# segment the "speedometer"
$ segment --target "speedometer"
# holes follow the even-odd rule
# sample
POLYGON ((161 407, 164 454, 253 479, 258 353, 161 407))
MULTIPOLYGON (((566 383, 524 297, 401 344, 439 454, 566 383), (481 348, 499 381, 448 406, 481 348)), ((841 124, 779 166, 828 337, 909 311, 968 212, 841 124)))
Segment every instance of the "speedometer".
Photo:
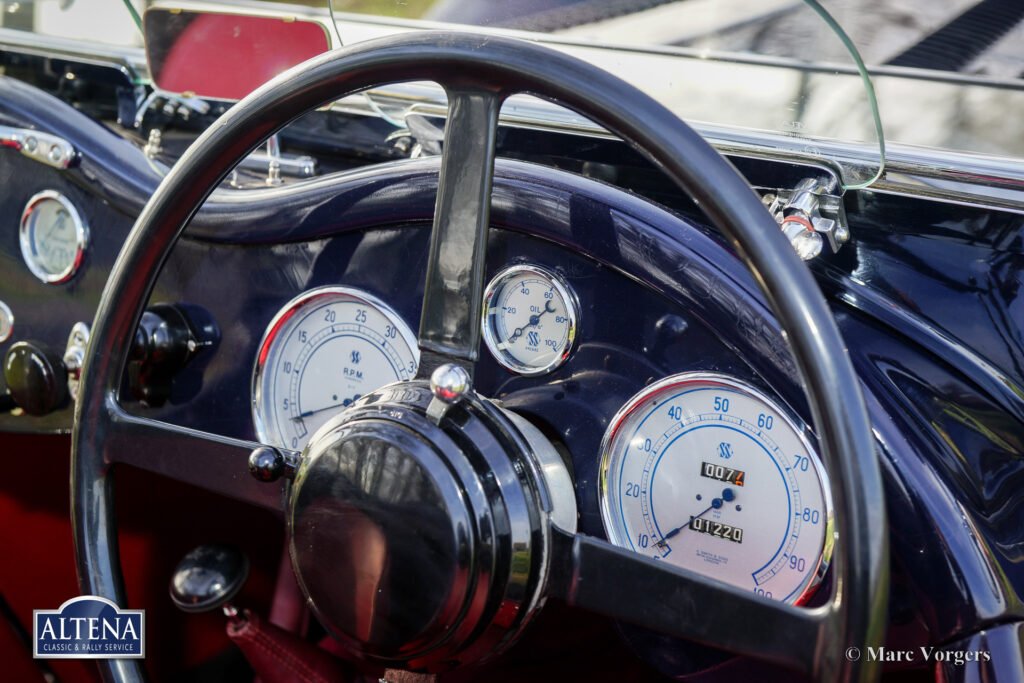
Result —
POLYGON ((602 442, 601 493, 602 516, 609 538, 617 545, 780 601, 799 604, 805 601, 819 582, 830 560, 833 543, 833 520, 827 477, 816 453, 788 413, 752 387, 728 376, 689 372, 653 384, 631 399, 614 418, 602 442))
POLYGON ((264 443, 286 448, 301 449, 315 431, 333 415, 363 395, 391 382, 412 379, 418 369, 419 353, 414 335, 399 315, 384 303, 362 291, 345 287, 325 287, 304 293, 284 306, 269 325, 261 343, 253 375, 253 414, 257 436, 264 443))

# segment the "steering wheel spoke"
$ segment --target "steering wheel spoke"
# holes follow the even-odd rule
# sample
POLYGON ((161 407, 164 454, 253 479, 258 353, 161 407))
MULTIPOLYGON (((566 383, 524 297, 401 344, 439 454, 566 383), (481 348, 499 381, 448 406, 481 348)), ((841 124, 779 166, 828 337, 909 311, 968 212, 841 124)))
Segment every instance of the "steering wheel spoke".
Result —
POLYGON ((282 509, 282 485, 278 483, 263 483, 252 477, 248 469, 248 456, 260 444, 221 436, 129 414, 111 398, 108 403, 109 420, 102 448, 105 462, 112 464, 119 463, 133 466, 263 507, 278 510, 282 509))
POLYGON ((832 652, 823 652, 832 613, 828 607, 800 608, 771 600, 626 550, 599 539, 580 534, 574 534, 552 527, 552 560, 547 593, 566 602, 616 619, 777 664, 821 680, 831 680, 833 674, 823 672, 822 666, 831 666, 832 652))
POLYGON ((449 106, 425 286, 419 334, 419 345, 422 353, 419 377, 426 378, 443 362, 456 362, 471 372, 478 353, 484 280, 484 254, 489 220, 498 115, 504 95, 494 90, 472 85, 451 85, 447 87, 449 106))

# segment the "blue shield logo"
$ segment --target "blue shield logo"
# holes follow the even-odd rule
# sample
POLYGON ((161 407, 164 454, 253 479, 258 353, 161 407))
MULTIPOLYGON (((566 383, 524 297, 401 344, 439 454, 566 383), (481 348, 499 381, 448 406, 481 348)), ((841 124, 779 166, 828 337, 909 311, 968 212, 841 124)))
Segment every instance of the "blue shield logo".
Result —
POLYGON ((74 659, 100 659, 145 658, 145 623, 143 610, 122 610, 112 601, 97 596, 83 596, 68 600, 56 610, 35 610, 33 614, 34 658, 74 659))

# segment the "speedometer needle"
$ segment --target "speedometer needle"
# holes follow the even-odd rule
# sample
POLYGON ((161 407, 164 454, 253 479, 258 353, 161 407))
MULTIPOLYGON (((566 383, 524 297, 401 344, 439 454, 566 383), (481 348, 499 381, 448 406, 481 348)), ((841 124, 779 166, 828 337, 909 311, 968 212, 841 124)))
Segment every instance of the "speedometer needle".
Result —
POLYGON ((541 313, 531 315, 528 323, 522 327, 517 328, 509 338, 510 342, 514 341, 523 334, 526 329, 538 324, 541 317, 546 313, 554 312, 553 302, 550 299, 545 302, 545 308, 541 313))
POLYGON ((727 488, 723 490, 721 498, 714 498, 709 506, 703 511, 682 525, 673 529, 664 535, 662 539, 654 545, 663 548, 667 545, 667 541, 680 533, 683 529, 688 528, 694 519, 700 518, 712 509, 718 509, 722 507, 724 503, 734 500, 735 494, 731 488, 727 488))
POLYGON ((342 407, 346 407, 362 396, 357 394, 350 398, 346 399, 343 401, 303 412, 296 416, 291 417, 292 421, 298 421, 314 414, 331 409, 342 407))

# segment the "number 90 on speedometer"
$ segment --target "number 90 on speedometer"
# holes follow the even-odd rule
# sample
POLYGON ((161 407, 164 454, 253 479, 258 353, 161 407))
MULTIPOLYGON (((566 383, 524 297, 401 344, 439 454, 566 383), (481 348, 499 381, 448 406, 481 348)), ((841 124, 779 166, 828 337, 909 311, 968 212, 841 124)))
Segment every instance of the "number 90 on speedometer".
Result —
POLYGON ((686 373, 652 384, 630 400, 614 418, 602 442, 601 491, 602 516, 608 537, 617 545, 780 601, 801 605, 812 595, 831 558, 834 531, 827 477, 815 452, 788 413, 753 388, 733 378, 718 374, 686 373))

